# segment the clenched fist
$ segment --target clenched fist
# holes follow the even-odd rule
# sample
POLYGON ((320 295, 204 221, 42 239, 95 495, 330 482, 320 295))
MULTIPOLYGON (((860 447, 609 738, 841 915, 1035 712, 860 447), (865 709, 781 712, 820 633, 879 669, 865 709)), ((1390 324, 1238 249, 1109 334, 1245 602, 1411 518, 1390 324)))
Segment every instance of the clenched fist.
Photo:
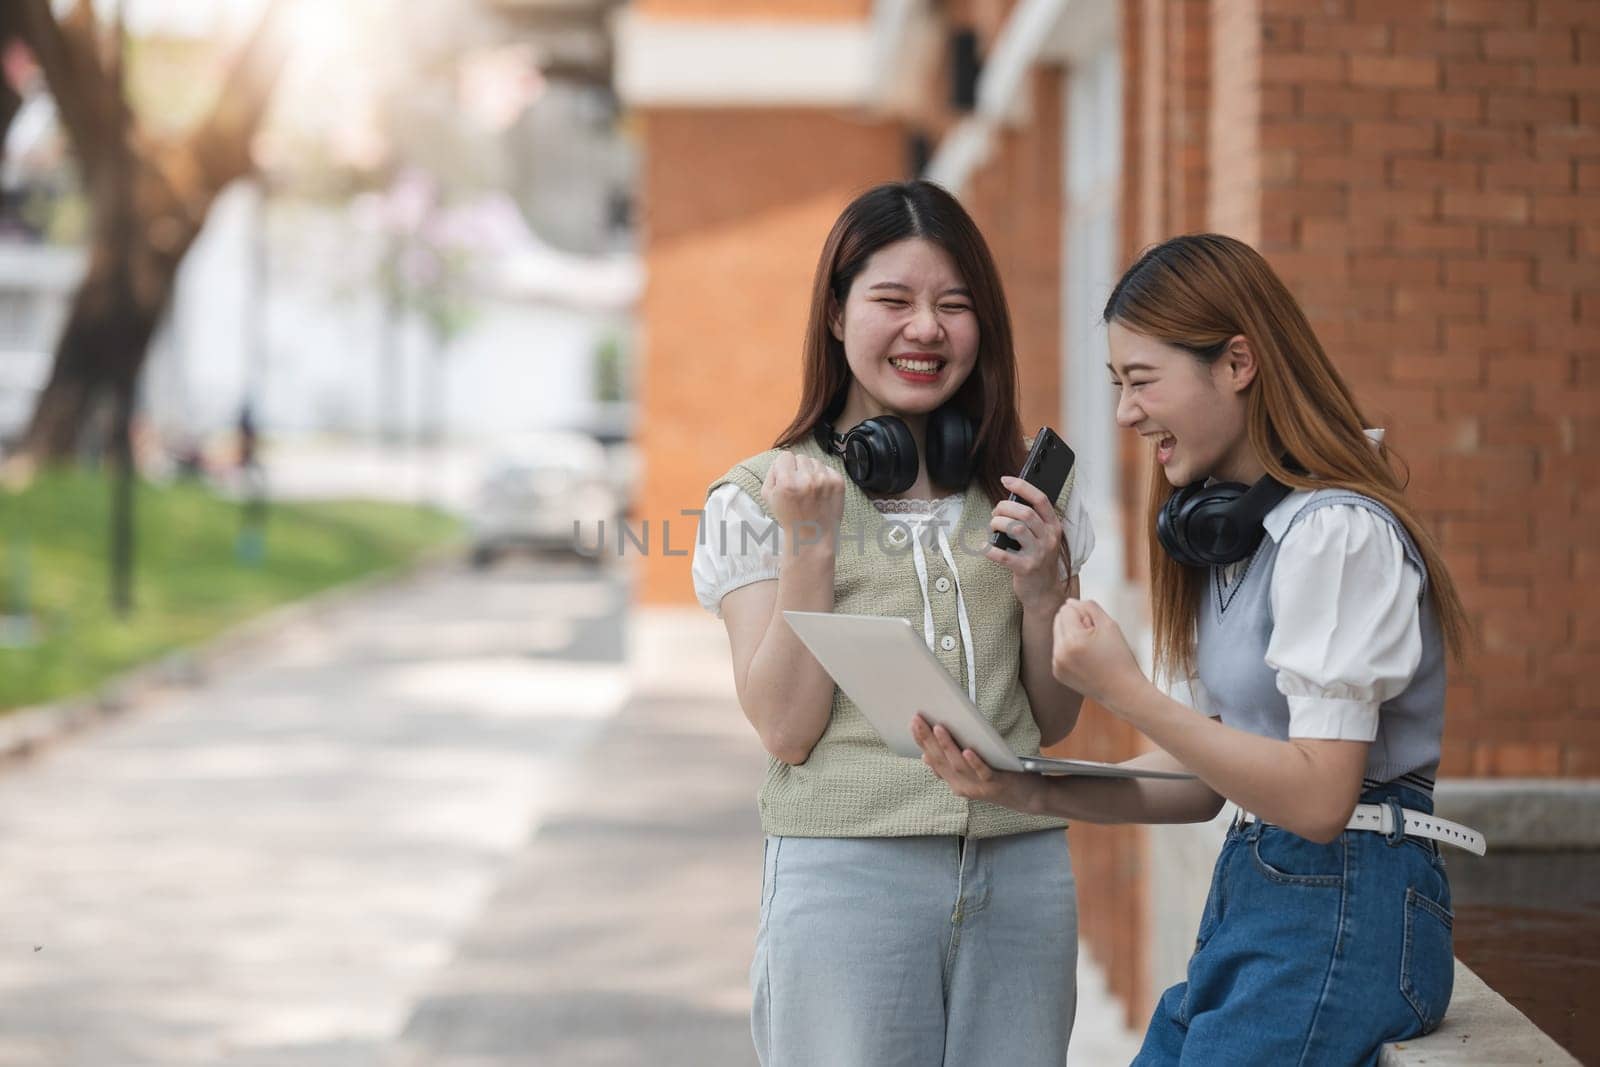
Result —
POLYGON ((782 527, 786 550, 794 552, 809 544, 833 544, 843 512, 845 490, 844 475, 819 460, 785 451, 773 463, 762 487, 762 496, 766 506, 782 527))
POLYGON ((1055 617, 1053 635, 1052 673, 1058 681, 1089 697, 1115 713, 1120 698, 1147 681, 1119 626, 1097 602, 1067 599, 1055 617))

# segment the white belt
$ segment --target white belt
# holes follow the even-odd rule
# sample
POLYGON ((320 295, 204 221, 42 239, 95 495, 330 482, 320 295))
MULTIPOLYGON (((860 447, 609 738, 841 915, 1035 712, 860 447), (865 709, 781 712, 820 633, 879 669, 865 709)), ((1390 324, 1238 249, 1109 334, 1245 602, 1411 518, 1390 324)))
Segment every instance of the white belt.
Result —
MULTIPOLYGON (((1429 839, 1456 846, 1483 857, 1486 851, 1486 839, 1478 831, 1446 819, 1411 809, 1402 809, 1405 835, 1429 839)), ((1358 804, 1345 828, 1391 834, 1394 830, 1393 807, 1387 804, 1358 804)), ((1258 817, 1251 813, 1240 811, 1240 822, 1255 822, 1258 817)))

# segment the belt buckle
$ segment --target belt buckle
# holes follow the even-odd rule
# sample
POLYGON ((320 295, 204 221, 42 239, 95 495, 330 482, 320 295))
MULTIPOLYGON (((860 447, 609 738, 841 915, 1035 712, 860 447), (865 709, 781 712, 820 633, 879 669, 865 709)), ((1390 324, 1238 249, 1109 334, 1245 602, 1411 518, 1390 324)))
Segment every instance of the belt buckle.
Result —
POLYGON ((1384 836, 1387 843, 1392 847, 1401 844, 1406 836, 1403 809, 1398 798, 1392 796, 1384 798, 1380 805, 1380 831, 1384 836))

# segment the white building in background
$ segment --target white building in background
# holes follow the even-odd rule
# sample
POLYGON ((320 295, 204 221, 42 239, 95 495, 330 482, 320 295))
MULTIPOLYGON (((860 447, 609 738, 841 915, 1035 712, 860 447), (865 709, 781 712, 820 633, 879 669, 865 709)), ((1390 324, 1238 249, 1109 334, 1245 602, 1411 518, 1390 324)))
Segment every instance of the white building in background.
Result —
MULTIPOLYGON (((401 317, 393 343, 386 338, 385 307, 375 275, 378 241, 339 209, 274 204, 269 214, 265 257, 256 258, 259 194, 242 184, 223 195, 183 266, 169 314, 153 343, 142 384, 141 411, 152 427, 171 440, 202 439, 232 429, 246 400, 253 399, 259 427, 274 435, 322 434, 376 436, 385 425, 385 397, 394 397, 393 428, 408 438, 430 430, 436 395, 445 438, 469 440, 604 420, 605 410, 596 400, 597 355, 607 342, 628 346, 641 273, 631 254, 589 259, 562 254, 523 233, 513 248, 490 264, 484 290, 473 300, 475 320, 436 364, 433 342, 415 316, 401 317), (387 368, 382 354, 389 343, 398 345, 393 367, 387 368)), ((0 440, 20 435, 49 371, 51 355, 85 262, 81 249, 0 241, 0 440)))
POLYGON ((430 432, 437 416, 446 439, 469 440, 596 421, 596 356, 608 341, 628 345, 641 271, 631 254, 590 259, 565 255, 541 243, 527 230, 508 236, 508 246, 485 265, 483 286, 471 301, 473 322, 442 354, 414 313, 390 323, 377 274, 382 239, 341 207, 272 202, 263 218, 258 191, 244 183, 224 194, 183 266, 173 307, 152 351, 145 378, 144 409, 154 426, 168 434, 209 435, 233 427, 246 400, 253 402, 259 426, 274 436, 324 434, 373 437, 388 429, 407 439, 430 432))
POLYGON ((0 444, 22 432, 32 411, 34 398, 48 376, 54 344, 67 315, 72 295, 84 270, 85 257, 79 249, 0 241, 0 444))

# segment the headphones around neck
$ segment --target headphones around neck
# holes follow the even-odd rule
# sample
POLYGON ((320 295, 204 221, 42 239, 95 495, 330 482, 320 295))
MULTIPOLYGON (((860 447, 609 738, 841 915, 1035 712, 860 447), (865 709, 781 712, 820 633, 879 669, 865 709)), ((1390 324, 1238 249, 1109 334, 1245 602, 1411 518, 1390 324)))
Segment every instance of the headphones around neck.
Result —
MULTIPOLYGON (((915 484, 919 471, 919 458, 914 436, 905 422, 897 416, 887 415, 866 419, 841 436, 834 432, 830 419, 819 423, 814 432, 817 442, 826 452, 841 456, 848 476, 865 491, 892 495, 903 492, 915 484)), ((931 413, 926 428, 927 469, 932 482, 947 489, 964 490, 973 475, 976 428, 971 418, 948 404, 931 413)))
POLYGON ((1161 545, 1172 558, 1181 564, 1196 567, 1222 566, 1245 559, 1254 552, 1265 534, 1263 523, 1265 516, 1293 490, 1268 474, 1249 487, 1237 482, 1224 482, 1207 485, 1202 481, 1175 489, 1157 516, 1157 536, 1161 545))

